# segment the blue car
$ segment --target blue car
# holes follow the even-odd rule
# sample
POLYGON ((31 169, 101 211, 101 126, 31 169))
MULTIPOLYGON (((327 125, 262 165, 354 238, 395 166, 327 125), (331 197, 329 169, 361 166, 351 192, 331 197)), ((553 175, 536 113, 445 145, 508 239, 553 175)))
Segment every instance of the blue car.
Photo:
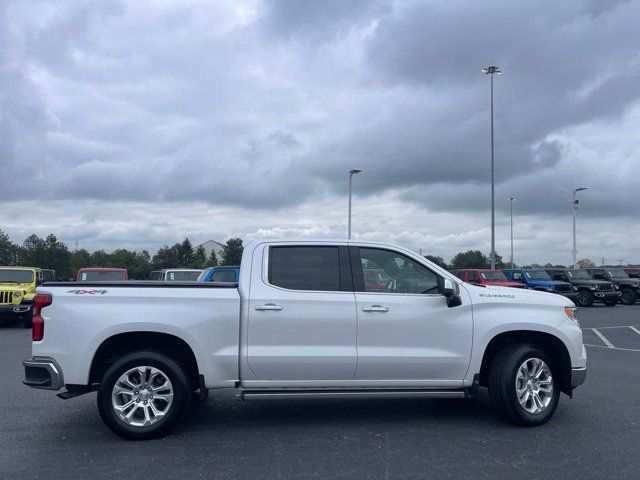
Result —
POLYGON ((224 282, 237 283, 239 279, 240 266, 214 266, 206 269, 201 273, 197 280, 199 282, 224 282))
POLYGON ((578 291, 571 283, 562 281, 553 280, 544 269, 502 269, 509 280, 522 283, 534 290, 550 292, 562 295, 572 300, 576 298, 578 291))

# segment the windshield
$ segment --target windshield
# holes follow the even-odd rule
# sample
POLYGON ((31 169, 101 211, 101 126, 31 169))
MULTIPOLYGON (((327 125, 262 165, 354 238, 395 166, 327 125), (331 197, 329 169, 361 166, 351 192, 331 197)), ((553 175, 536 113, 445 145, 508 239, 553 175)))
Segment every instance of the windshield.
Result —
POLYGON ((628 278, 628 276, 624 270, 622 269, 608 269, 607 272, 611 277, 616 278, 628 278))
POLYGON ((33 282, 34 275, 32 270, 0 270, 0 283, 29 283, 33 282))
POLYGON ((126 280, 124 271, 89 271, 87 272, 82 272, 80 280, 83 281, 119 281, 126 280))
POLYGON ((486 272, 481 272, 480 275, 481 275, 483 279, 493 281, 507 281, 506 277, 502 271, 488 271, 486 272))
POLYGON ((201 270, 197 270, 193 271, 173 271, 167 272, 167 281, 196 281, 201 273, 201 270))
POLYGON ((575 279, 590 280, 592 279, 588 272, 587 272, 583 270, 576 269, 572 270, 567 270, 567 273, 570 278, 575 279))
POLYGON ((550 280, 550 278, 546 271, 542 270, 536 270, 532 271, 527 271, 526 270, 525 275, 528 279, 535 280, 550 280))

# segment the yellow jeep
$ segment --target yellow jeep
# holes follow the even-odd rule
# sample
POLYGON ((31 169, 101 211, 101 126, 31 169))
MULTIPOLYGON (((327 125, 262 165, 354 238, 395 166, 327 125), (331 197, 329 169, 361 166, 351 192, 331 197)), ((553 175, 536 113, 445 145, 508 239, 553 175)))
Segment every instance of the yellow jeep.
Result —
POLYGON ((32 304, 35 293, 36 287, 42 280, 42 273, 40 269, 28 267, 14 267, 2 266, 0 269, 0 315, 3 317, 18 318, 23 320, 23 326, 30 329, 32 322, 32 304))

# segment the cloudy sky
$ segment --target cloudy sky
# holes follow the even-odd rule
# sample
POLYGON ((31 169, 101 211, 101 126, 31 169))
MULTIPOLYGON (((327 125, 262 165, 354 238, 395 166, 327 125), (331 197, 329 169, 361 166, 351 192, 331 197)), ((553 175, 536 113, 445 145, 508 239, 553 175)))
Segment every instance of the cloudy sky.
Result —
POLYGON ((353 222, 355 237, 393 242, 447 258, 464 249, 490 250, 489 78, 479 72, 483 65, 498 64, 505 74, 496 78, 496 193, 497 251, 509 258, 509 196, 516 196, 515 245, 517 262, 571 261, 571 190, 584 184, 578 227, 579 257, 640 262, 640 28, 640 1, 591 0, 566 2, 359 0, 75 1, 3 1, 0 5, 0 228, 20 242, 29 234, 54 232, 70 246, 111 249, 119 247, 154 250, 188 236, 196 243, 209 239, 277 237, 345 237, 348 168, 364 169, 354 180, 353 222))

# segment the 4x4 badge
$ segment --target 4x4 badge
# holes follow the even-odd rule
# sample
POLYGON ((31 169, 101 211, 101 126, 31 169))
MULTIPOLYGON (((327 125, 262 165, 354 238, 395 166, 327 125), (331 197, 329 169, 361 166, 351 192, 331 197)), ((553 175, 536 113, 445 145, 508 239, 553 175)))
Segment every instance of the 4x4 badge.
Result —
POLYGON ((88 290, 81 289, 77 290, 70 290, 66 293, 72 293, 78 295, 97 295, 95 294, 103 295, 107 293, 109 291, 105 290, 88 290))

